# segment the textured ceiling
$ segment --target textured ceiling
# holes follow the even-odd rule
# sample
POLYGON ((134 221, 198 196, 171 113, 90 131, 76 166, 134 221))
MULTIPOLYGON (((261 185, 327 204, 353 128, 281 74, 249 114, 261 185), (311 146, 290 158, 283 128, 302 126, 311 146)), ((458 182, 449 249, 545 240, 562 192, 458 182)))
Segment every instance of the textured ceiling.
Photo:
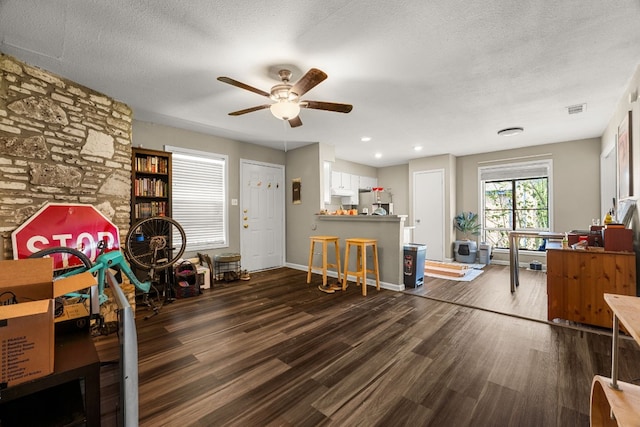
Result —
POLYGON ((0 0, 0 51, 70 79, 122 101, 133 107, 135 118, 282 149, 318 142, 334 145, 337 158, 374 166, 402 164, 413 158, 449 153, 460 155, 601 136, 640 61, 640 0, 492 0, 480 2, 461 1, 283 0, 279 1, 229 0, 100 1, 96 0, 0 0), (309 92, 304 99, 354 104, 350 114, 303 109, 300 116, 304 126, 293 129, 264 110, 234 118, 226 113, 266 103, 262 96, 216 81, 217 76, 227 76, 266 91, 277 82, 277 70, 285 63, 294 73, 293 82, 312 66, 326 72, 329 78, 309 92), (524 134, 507 138, 496 135, 500 128, 524 126, 524 134), (586 113, 568 116, 566 106, 587 103, 586 113), (359 141, 364 135, 373 138, 370 142, 359 141), (412 147, 419 145, 424 149, 418 153, 412 147))

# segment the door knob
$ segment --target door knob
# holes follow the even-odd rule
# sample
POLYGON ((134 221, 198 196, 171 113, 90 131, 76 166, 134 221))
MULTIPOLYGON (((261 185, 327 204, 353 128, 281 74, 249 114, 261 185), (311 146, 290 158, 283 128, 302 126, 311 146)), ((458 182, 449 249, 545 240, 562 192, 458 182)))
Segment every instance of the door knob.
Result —
POLYGON ((248 228, 248 224, 244 224, 244 227, 245 229, 248 228))

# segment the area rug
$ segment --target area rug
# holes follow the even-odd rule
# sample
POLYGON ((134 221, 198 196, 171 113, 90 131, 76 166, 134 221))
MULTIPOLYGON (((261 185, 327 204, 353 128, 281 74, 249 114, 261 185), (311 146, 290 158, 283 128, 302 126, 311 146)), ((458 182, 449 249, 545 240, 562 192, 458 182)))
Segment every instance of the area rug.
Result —
POLYGON ((424 274, 429 277, 440 278, 448 280, 463 281, 471 281, 480 275, 483 271, 484 264, 471 264, 457 263, 455 262, 449 263, 434 261, 426 261, 425 264, 424 274))

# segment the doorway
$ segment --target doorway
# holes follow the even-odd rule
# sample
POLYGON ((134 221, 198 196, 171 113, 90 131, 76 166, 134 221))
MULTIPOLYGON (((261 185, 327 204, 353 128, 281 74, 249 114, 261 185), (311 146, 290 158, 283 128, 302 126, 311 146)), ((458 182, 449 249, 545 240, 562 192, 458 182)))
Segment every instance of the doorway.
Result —
POLYGON ((414 243, 426 244, 427 247, 426 258, 430 260, 440 261, 444 261, 445 214, 444 189, 444 169, 415 172, 413 176, 413 198, 414 238, 414 243))
POLYGON ((270 268, 280 267, 284 265, 284 247, 285 237, 284 228, 285 224, 284 203, 285 188, 284 183, 284 166, 264 163, 247 160, 240 160, 241 171, 240 192, 240 235, 242 267, 250 271, 264 270, 270 268))

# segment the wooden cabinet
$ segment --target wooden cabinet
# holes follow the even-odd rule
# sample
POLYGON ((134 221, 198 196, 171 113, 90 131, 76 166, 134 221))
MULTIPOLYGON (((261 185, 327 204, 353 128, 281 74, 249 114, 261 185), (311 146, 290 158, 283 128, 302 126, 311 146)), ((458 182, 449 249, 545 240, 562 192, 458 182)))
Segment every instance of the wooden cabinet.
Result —
POLYGON ((636 342, 640 345, 640 297, 606 294, 604 299, 613 312, 612 365, 611 378, 596 375, 592 382, 591 395, 590 426, 640 426, 640 386, 626 382, 618 381, 618 345, 619 325, 624 326, 636 342))
POLYGON ((132 225, 141 219, 157 216, 171 216, 171 153, 168 152, 138 148, 132 148, 132 172, 131 221, 132 225))
POLYGON ((612 311, 605 302, 604 297, 605 293, 636 296, 636 277, 635 254, 623 252, 603 252, 576 250, 548 249, 547 254, 547 277, 548 319, 552 320, 557 318, 596 326, 612 328, 612 311))

